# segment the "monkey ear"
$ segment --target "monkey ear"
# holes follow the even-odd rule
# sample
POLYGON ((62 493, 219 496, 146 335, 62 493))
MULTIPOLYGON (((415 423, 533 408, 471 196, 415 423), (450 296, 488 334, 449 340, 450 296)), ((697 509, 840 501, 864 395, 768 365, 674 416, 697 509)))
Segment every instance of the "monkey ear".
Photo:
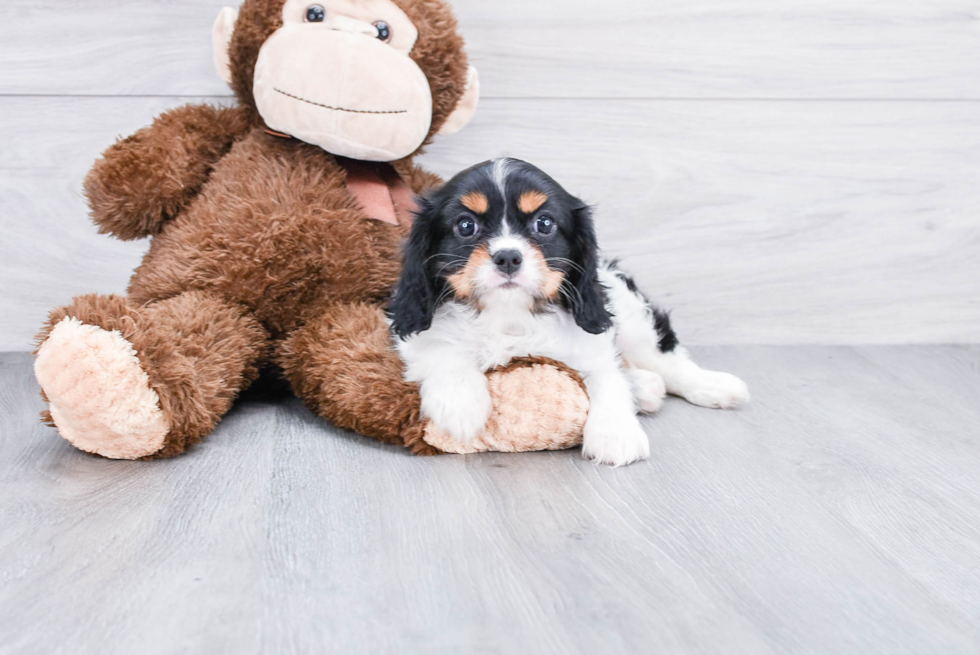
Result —
POLYGON ((450 135, 459 131, 469 123, 476 111, 480 94, 480 87, 479 76, 476 68, 470 66, 468 71, 467 86, 455 109, 438 132, 441 135, 450 135))
POLYGON ((212 32, 214 64, 220 77, 229 85, 232 81, 229 48, 238 14, 237 10, 230 7, 223 7, 214 23, 212 32))

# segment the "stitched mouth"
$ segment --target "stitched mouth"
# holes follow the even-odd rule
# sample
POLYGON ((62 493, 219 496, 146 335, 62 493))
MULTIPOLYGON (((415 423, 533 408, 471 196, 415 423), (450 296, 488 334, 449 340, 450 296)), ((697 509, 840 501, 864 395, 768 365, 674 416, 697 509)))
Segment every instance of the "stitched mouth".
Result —
POLYGON ((344 108, 331 106, 315 102, 286 92, 274 87, 275 91, 283 95, 296 100, 319 107, 330 110, 362 114, 403 114, 408 113, 407 110, 391 110, 387 111, 381 110, 361 110, 344 108))

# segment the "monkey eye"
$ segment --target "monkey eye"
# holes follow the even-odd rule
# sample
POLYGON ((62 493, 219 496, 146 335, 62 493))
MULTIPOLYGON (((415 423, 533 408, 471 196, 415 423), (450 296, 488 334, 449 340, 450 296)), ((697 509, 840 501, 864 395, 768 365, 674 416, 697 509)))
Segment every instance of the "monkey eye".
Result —
POLYGON ((377 21, 373 23, 376 28, 378 32, 377 38, 382 41, 386 42, 390 41, 391 37, 391 31, 390 27, 386 22, 382 21, 377 21))
POLYGON ((535 220, 534 229, 535 232, 544 236, 547 236, 553 233, 556 226, 554 221, 549 215, 542 215, 535 220))
POLYGON ((479 225, 474 219, 468 216, 462 216, 457 221, 454 228, 455 233, 460 237, 465 238, 470 238, 479 233, 479 225))
POLYGON ((306 10, 305 18, 306 22, 323 22, 326 17, 326 11, 322 5, 311 5, 306 10))

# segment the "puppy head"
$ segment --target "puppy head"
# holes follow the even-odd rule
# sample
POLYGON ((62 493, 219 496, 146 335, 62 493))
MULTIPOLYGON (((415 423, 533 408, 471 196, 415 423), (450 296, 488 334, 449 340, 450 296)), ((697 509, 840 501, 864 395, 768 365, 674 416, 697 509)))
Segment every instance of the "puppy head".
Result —
POLYGON ((394 330, 401 338, 428 329, 437 306, 448 299, 470 303, 479 310, 507 306, 536 310, 558 303, 572 312, 578 325, 590 333, 600 333, 611 327, 611 318, 605 307, 606 297, 597 277, 598 249, 589 208, 543 172, 528 163, 512 159, 499 159, 468 168, 423 200, 406 247, 403 272, 390 307, 394 330))

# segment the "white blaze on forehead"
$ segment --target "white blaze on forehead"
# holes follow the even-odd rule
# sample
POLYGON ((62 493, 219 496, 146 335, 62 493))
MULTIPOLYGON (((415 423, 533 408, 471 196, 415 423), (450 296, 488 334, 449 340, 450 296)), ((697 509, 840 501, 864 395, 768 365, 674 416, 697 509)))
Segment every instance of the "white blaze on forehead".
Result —
POLYGON ((488 243, 488 250, 491 256, 503 250, 517 250, 526 256, 531 249, 531 244, 523 237, 512 235, 505 225, 505 232, 500 236, 490 239, 488 243))
POLYGON ((512 234, 508 221, 507 201, 506 192, 506 180, 512 166, 512 159, 505 157, 493 160, 490 172, 490 177, 500 193, 502 200, 503 214, 501 218, 502 222, 502 232, 505 237, 512 234))
POLYGON ((501 236, 505 238, 509 238, 513 236, 513 231, 511 230, 506 209, 505 210, 502 225, 501 236))
POLYGON ((511 166, 511 160, 506 157, 493 160, 492 170, 491 174, 494 182, 501 194, 506 200, 506 179, 511 166))

